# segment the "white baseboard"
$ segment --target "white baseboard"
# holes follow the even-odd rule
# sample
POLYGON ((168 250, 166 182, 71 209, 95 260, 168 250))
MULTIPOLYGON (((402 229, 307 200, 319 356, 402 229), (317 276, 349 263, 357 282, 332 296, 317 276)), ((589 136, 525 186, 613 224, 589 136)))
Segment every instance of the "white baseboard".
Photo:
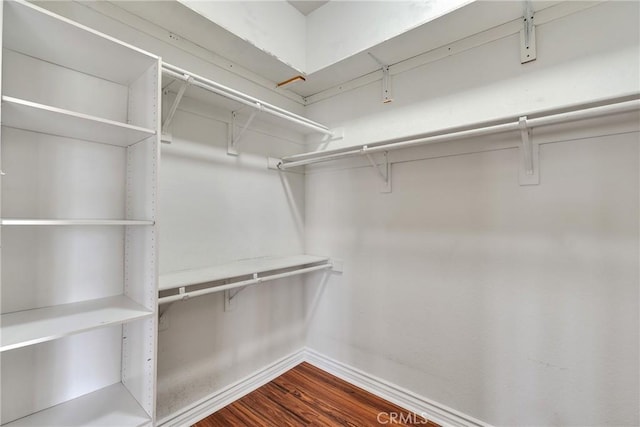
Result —
POLYGON ((451 427, 491 427, 489 424, 416 394, 410 391, 330 358, 307 347, 305 351, 305 361, 333 375, 370 392, 409 411, 421 415, 425 418, 444 426, 451 427))
POLYGON ((160 427, 177 427, 190 426, 249 393, 264 385, 301 363, 305 360, 305 350, 301 349, 238 381, 197 401, 185 408, 158 421, 156 425, 160 427))
POLYGON ((305 361, 327 372, 356 386, 366 390, 407 410, 422 416, 445 427, 491 427, 489 424, 421 396, 350 366, 337 361, 308 348, 293 353, 242 379, 192 404, 185 408, 158 421, 156 426, 163 427, 177 427, 190 426, 211 414, 269 382, 301 363, 305 361))

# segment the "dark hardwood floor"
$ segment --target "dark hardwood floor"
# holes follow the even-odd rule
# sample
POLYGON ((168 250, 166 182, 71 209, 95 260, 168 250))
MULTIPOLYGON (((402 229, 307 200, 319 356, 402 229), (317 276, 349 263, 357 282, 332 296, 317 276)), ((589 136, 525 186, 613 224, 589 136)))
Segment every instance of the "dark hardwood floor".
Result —
POLYGON ((438 425, 333 376, 307 363, 302 363, 269 383, 195 424, 194 427, 264 426, 277 427, 300 426, 340 426, 363 427, 389 425, 400 426, 416 426, 439 427, 438 425))

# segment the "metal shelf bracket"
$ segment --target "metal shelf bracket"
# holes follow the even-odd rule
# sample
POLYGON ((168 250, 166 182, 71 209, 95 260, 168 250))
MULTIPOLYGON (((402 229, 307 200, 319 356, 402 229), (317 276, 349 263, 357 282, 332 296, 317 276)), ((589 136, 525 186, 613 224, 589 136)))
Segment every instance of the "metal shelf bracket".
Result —
POLYGON ((383 163, 379 166, 373 158, 372 155, 367 152, 368 148, 366 145, 361 150, 368 160, 372 167, 377 177, 381 179, 382 183, 381 190, 379 190, 383 193, 391 193, 391 165, 388 158, 388 152, 383 152, 384 159, 383 163))
POLYGON ((232 117, 230 125, 229 123, 228 141, 227 154, 236 156, 239 155, 238 147, 241 139, 245 132, 259 112, 262 111, 262 106, 260 103, 256 103, 255 109, 250 115, 244 125, 243 125, 238 132, 238 127, 237 123, 238 119, 238 114, 240 110, 232 112, 232 117))
MULTIPOLYGON (((234 289, 230 289, 224 292, 228 292, 228 296, 224 296, 226 300, 227 298, 230 304, 234 298, 241 292, 245 289, 247 288, 245 287, 242 287, 234 289)), ((262 282, 262 280, 258 275, 258 273, 253 273, 251 281, 251 284, 258 284, 262 282)))
POLYGON ((188 86, 193 83, 193 77, 192 77, 184 73, 182 82, 180 87, 172 104, 162 125, 161 134, 162 132, 162 142, 171 143, 171 136, 169 133, 169 128, 184 94, 188 86))
POLYGON ((521 156, 519 172, 519 181, 520 185, 539 185, 539 144, 532 140, 531 130, 527 123, 527 116, 523 116, 519 118, 518 124, 520 131, 522 143, 520 149, 521 156))
POLYGON ((391 85, 391 80, 390 69, 389 65, 384 63, 374 55, 370 52, 367 53, 381 66, 382 76, 382 103, 389 103, 393 101, 391 85))
POLYGON ((391 78, 388 64, 382 67, 383 78, 382 79, 382 97, 383 103, 389 103, 393 101, 391 89, 391 78))
POLYGON ((535 60, 537 56, 536 47, 536 40, 534 20, 534 11, 530 0, 524 0, 523 27, 520 32, 521 50, 521 63, 524 64, 535 60))

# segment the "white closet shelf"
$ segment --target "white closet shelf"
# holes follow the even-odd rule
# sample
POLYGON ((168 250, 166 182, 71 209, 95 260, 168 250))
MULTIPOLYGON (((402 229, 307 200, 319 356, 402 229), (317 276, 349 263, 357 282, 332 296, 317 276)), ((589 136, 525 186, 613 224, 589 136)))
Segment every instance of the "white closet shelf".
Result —
POLYGON ((159 282, 159 289, 162 291, 192 285, 217 281, 243 276, 263 273, 271 271, 320 263, 329 263, 329 257, 309 255, 291 255, 293 256, 275 257, 264 257, 237 261, 205 268, 179 271, 161 275, 159 282))
POLYGON ((25 130, 81 140, 125 147, 136 143, 156 134, 155 130, 88 115, 12 97, 2 96, 2 125, 25 130))
POLYGON ((88 426, 117 427, 133 427, 150 425, 151 419, 122 384, 118 383, 41 411, 4 425, 4 427, 62 426, 73 427, 88 426))
POLYGON ((6 351, 53 340, 78 333, 149 317, 154 313, 125 296, 121 295, 92 300, 21 311, 5 314, 0 317, 0 351, 6 351))
POLYGON ((100 33, 90 28, 54 14, 46 10, 23 1, 6 1, 4 7, 3 47, 87 74, 127 86, 157 61, 157 57, 132 46, 100 33), (69 47, 73 40, 73 48, 69 47))
POLYGON ((0 219, 0 225, 5 226, 110 226, 114 225, 119 226, 125 225, 130 226, 147 226, 154 225, 154 221, 150 220, 133 220, 89 219, 24 219, 7 218, 3 219, 0 219))
POLYGON ((162 71, 165 77, 162 84, 165 89, 175 90, 178 94, 163 125, 163 132, 167 129, 172 119, 180 99, 184 95, 232 111, 247 110, 242 114, 251 118, 245 117, 236 125, 241 128, 253 120, 253 114, 259 114, 256 119, 293 130, 299 133, 307 134, 318 133, 333 136, 333 132, 326 126, 284 109, 186 70, 180 68, 167 63, 162 63, 162 71))

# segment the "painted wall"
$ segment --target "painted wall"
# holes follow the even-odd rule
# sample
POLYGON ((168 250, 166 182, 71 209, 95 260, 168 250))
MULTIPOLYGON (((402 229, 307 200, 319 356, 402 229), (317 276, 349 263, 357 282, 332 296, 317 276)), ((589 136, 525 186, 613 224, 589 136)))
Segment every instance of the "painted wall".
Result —
MULTIPOLYGON (((307 177, 288 173, 286 180, 264 169, 265 156, 301 151, 290 135, 265 127, 263 133, 250 133, 246 148, 251 153, 236 160, 225 155, 225 116, 192 103, 183 104, 174 124, 174 145, 163 147, 161 175, 161 272, 258 255, 305 251, 344 258, 346 271, 321 285, 316 274, 302 282, 299 278, 241 292, 237 310, 224 313, 220 294, 172 305, 167 312, 169 326, 159 338, 159 414, 161 418, 307 344, 325 354, 483 420, 498 424, 638 425, 638 138, 636 117, 550 131, 541 150, 541 186, 518 187, 516 139, 457 143, 394 154, 393 194, 379 194, 375 175, 356 160, 313 169, 307 177)), ((638 91, 638 3, 612 2, 538 28, 538 61, 520 66, 517 36, 507 38, 394 77, 394 104, 380 104, 379 82, 313 105, 306 109, 315 119, 347 128, 344 145, 432 130, 452 125, 638 91)), ((301 113, 302 107, 199 59, 171 44, 104 17, 77 3, 44 2, 44 6, 162 56, 171 62, 301 113)))
POLYGON ((283 62, 303 72, 306 70, 306 60, 307 56, 306 43, 306 17, 285 1, 250 1, 246 2, 234 1, 216 1, 178 0, 183 4, 236 35, 240 37, 264 51, 269 53, 278 58, 283 62))
MULTIPOLYGON (((518 135, 442 144, 391 153, 393 193, 379 193, 380 181, 361 158, 309 168, 306 183, 306 250, 344 259, 344 275, 330 277, 325 285, 309 284, 320 296, 309 300, 308 309, 312 314, 307 340, 309 348, 493 425, 639 425, 639 398, 639 171, 640 140, 638 113, 533 131, 540 143, 540 186, 518 186, 518 135)), ((380 104, 379 82, 309 106, 315 119, 346 127, 347 143, 362 143, 475 121, 639 91, 637 3, 609 2, 538 28, 538 61, 520 66, 518 37, 507 38, 394 77, 394 103, 380 104)))
MULTIPOLYGON (((266 155, 278 156, 299 151, 300 147, 285 140, 249 131, 241 145, 242 157, 231 157, 226 154, 226 124, 202 115, 207 109, 195 104, 176 114, 173 132, 173 144, 162 149, 162 169, 160 177, 160 206, 162 218, 160 269, 161 273, 208 266, 253 257, 302 253, 304 246, 304 174, 287 174, 286 178, 267 168, 266 155)), ((158 414, 160 419, 185 407, 301 348, 304 344, 305 322, 304 304, 294 302, 303 298, 301 278, 296 277, 242 290, 237 296, 237 308, 225 313, 223 293, 204 296, 162 307, 170 328, 159 332, 158 364, 158 414)))
POLYGON ((427 1, 330 1, 307 16, 306 25, 306 43, 307 55, 306 70, 309 74, 333 64, 420 25, 428 22, 469 2, 468 0, 429 0, 427 1))

